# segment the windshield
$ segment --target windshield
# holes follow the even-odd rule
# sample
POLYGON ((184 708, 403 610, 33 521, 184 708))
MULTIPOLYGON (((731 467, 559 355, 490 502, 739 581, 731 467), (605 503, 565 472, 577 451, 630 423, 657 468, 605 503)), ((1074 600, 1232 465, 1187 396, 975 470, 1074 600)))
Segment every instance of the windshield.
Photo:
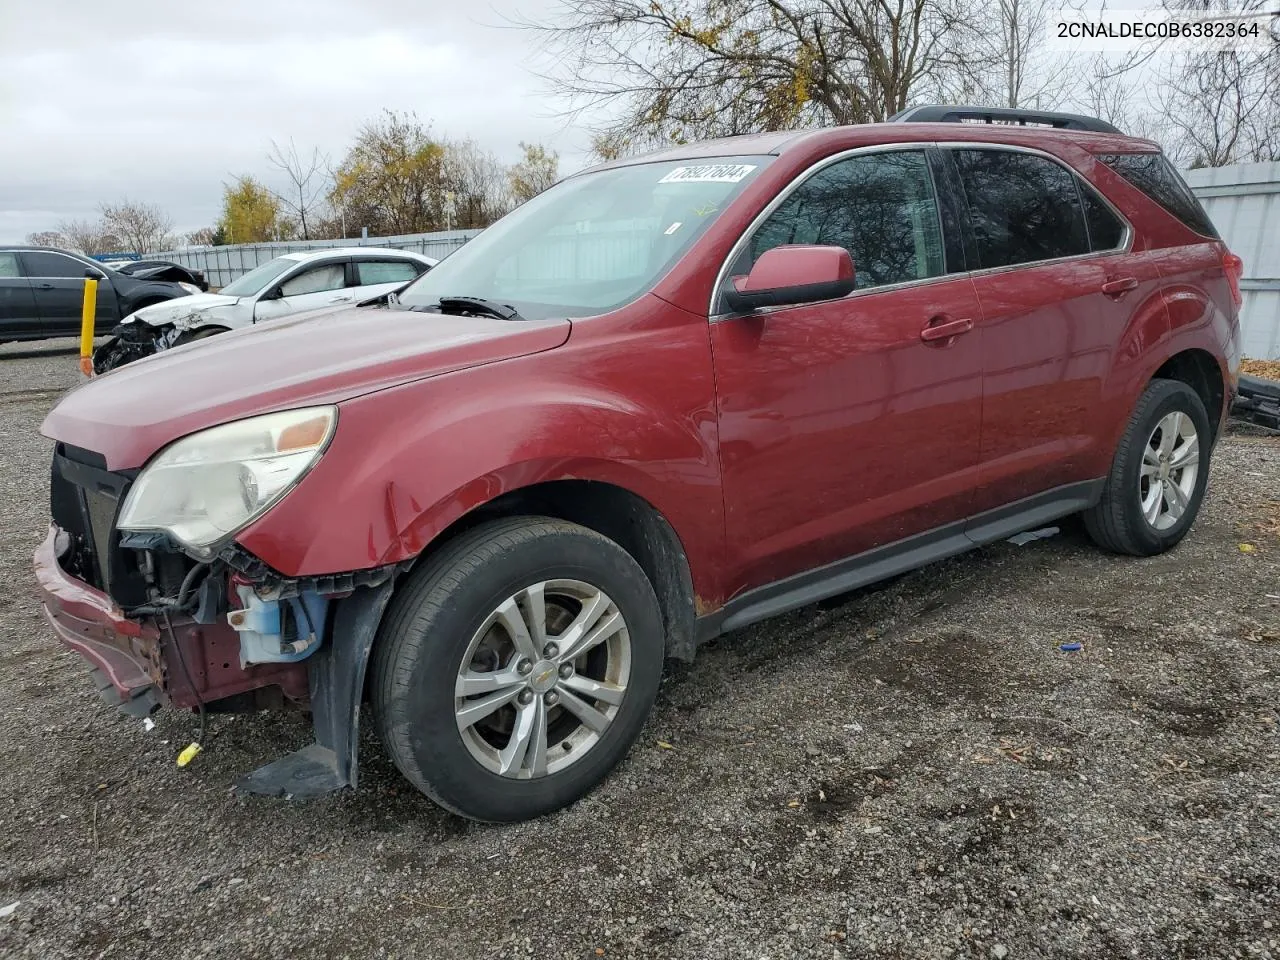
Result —
POLYGON ((290 268, 297 265, 298 260, 281 257, 270 261, 255 268, 221 289, 219 292, 224 295, 239 297, 250 296, 259 293, 273 280, 290 268))
POLYGON ((398 295, 402 307, 434 308, 443 296, 481 298, 512 306, 526 319, 595 315, 622 306, 649 290, 731 201, 773 158, 762 155, 640 164, 598 171, 566 180, 524 204, 453 253, 398 295))

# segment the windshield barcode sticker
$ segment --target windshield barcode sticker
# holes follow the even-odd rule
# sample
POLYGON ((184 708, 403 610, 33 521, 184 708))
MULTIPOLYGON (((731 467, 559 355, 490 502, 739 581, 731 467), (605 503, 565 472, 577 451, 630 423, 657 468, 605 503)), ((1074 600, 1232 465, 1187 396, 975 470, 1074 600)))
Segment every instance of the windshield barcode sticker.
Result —
POLYGON ((756 169, 756 165, 740 164, 706 164, 694 166, 684 166, 675 168, 660 179, 659 183, 677 182, 700 183, 738 183, 756 169))

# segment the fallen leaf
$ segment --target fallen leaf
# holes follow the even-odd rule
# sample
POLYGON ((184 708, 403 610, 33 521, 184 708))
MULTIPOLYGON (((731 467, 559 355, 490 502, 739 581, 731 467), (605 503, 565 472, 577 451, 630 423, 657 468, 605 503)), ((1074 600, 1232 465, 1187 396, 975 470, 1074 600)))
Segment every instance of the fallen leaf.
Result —
POLYGON ((787 803, 788 808, 797 808, 801 805, 799 800, 793 800, 787 803))
POLYGON ((1240 552, 1245 553, 1251 553, 1255 551, 1255 545, 1248 543, 1239 543, 1238 546, 1240 552))
POLYGON ((670 750, 674 750, 673 745, 668 742, 662 740, 658 740, 657 744, 661 749, 670 750))

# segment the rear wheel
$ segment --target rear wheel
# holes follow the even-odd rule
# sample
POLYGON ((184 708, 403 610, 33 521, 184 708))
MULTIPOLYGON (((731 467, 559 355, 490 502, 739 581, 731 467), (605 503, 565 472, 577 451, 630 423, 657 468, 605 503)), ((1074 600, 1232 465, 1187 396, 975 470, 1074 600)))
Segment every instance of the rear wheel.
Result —
POLYGON ((378 726, 395 764, 414 785, 449 810, 481 821, 525 820, 555 810, 584 796, 622 759, 640 732, 659 687, 664 647, 663 621, 651 586, 635 560, 614 542, 586 528, 553 519, 526 518, 489 523, 463 536, 414 572, 398 593, 381 628, 374 652, 371 697, 378 726))
POLYGON ((1142 556, 1158 554, 1174 546, 1186 535, 1198 514, 1208 478, 1212 434, 1209 419, 1201 399, 1187 383, 1160 379, 1151 382, 1138 402, 1117 451, 1099 503, 1083 514, 1086 528, 1094 541, 1110 551, 1142 556))

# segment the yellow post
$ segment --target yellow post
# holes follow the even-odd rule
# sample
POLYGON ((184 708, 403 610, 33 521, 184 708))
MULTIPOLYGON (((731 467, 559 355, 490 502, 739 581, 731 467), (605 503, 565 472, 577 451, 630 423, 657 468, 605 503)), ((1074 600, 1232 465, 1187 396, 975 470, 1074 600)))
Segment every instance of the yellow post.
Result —
POLYGON ((82 321, 80 337, 80 357, 79 362, 80 372, 86 377, 93 377, 93 366, 92 359, 98 279, 92 272, 86 271, 82 309, 82 321))

